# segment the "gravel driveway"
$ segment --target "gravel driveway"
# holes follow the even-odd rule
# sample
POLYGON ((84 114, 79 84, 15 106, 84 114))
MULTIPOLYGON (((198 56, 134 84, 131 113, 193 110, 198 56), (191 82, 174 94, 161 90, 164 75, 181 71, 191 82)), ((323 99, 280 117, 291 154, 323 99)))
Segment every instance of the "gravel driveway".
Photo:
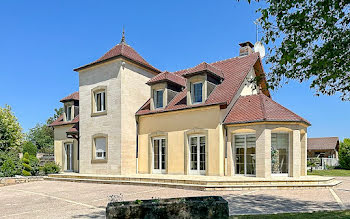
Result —
POLYGON ((109 196, 122 194, 124 200, 129 200, 159 198, 217 195, 223 196, 229 202, 230 212, 231 215, 244 214, 252 214, 288 212, 303 212, 323 210, 338 210, 346 208, 350 209, 350 177, 338 177, 343 183, 332 189, 305 189, 283 190, 253 190, 231 191, 197 191, 156 187, 103 184, 45 181, 34 182, 23 184, 19 184, 10 186, 0 187, 0 218, 104 218, 105 214, 105 208, 109 200, 109 196))

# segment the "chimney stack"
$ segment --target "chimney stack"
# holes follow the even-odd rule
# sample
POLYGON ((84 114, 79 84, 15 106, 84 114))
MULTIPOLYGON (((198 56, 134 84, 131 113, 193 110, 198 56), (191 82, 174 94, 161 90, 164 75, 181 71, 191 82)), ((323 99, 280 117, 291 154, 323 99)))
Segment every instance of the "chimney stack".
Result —
POLYGON ((243 56, 252 54, 253 53, 253 49, 254 45, 250 42, 248 41, 246 42, 238 44, 241 46, 239 52, 239 56, 243 56))

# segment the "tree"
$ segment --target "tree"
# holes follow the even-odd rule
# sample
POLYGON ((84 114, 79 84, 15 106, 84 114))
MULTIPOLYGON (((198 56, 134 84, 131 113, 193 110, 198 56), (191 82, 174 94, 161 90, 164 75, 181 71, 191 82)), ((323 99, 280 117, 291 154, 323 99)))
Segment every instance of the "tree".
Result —
POLYGON ((47 125, 49 125, 63 114, 63 109, 62 107, 58 109, 55 109, 55 114, 46 121, 46 124, 41 124, 39 123, 34 127, 30 129, 27 135, 27 139, 35 145, 40 152, 47 153, 53 153, 54 135, 53 129, 52 128, 47 125))
POLYGON ((22 159, 23 163, 22 164, 24 168, 22 171, 22 175, 25 176, 31 176, 31 173, 32 169, 30 165, 30 159, 29 161, 30 157, 29 155, 26 151, 26 153, 24 153, 24 155, 22 159))
POLYGON ((348 138, 346 138, 342 141, 344 142, 341 142, 339 150, 339 163, 341 167, 345 169, 349 169, 350 171, 350 139, 348 138))
POLYGON ((32 156, 36 157, 37 152, 37 148, 36 145, 35 145, 31 142, 30 141, 26 141, 25 143, 24 141, 23 148, 23 154, 27 152, 28 152, 29 155, 32 156))
POLYGON ((306 0, 302 1, 288 0, 280 1, 266 0, 267 7, 258 9, 262 16, 257 20, 262 27, 264 34, 262 41, 267 44, 269 53, 266 58, 267 63, 271 64, 271 71, 267 76, 267 81, 270 89, 275 89, 286 83, 290 80, 297 80, 300 82, 311 80, 310 88, 315 89, 317 95, 323 94, 330 95, 337 93, 341 95, 342 100, 350 100, 350 12, 349 14, 350 0, 344 0, 333 1, 323 0, 306 0))
POLYGON ((7 105, 6 104, 4 108, 0 107, 0 151, 8 151, 12 150, 19 151, 21 143, 22 143, 23 137, 22 129, 17 119, 14 115, 11 110, 11 107, 7 105))

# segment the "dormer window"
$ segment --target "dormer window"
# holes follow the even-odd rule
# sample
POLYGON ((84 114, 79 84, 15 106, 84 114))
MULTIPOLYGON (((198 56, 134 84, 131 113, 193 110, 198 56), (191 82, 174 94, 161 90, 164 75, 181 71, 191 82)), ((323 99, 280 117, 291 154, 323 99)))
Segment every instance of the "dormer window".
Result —
POLYGON ((65 108, 66 121, 71 121, 72 119, 72 105, 66 105, 65 108))
POLYGON ((193 103, 201 103, 203 100, 203 83, 201 82, 196 82, 198 83, 194 83, 193 86, 192 93, 193 91, 193 103))
POLYGON ((106 103, 105 98, 105 91, 99 91, 101 92, 96 92, 95 95, 95 100, 96 112, 104 112, 106 108, 105 101, 106 103))
POLYGON ((162 89, 160 90, 156 90, 155 93, 154 97, 155 101, 155 107, 158 108, 163 108, 163 98, 164 90, 162 89))

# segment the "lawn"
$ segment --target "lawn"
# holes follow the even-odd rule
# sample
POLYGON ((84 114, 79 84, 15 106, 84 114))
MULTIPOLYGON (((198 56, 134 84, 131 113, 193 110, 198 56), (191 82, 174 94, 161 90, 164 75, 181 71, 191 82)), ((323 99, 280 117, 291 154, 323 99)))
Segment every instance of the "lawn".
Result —
POLYGON ((313 170, 313 172, 308 171, 308 175, 312 175, 329 176, 350 176, 350 170, 340 169, 333 169, 329 170, 313 170))
POLYGON ((265 215, 253 215, 235 216, 231 216, 230 219, 322 219, 331 219, 346 218, 350 218, 350 210, 347 210, 343 211, 335 211, 323 212, 303 213, 285 213, 281 214, 265 215))

